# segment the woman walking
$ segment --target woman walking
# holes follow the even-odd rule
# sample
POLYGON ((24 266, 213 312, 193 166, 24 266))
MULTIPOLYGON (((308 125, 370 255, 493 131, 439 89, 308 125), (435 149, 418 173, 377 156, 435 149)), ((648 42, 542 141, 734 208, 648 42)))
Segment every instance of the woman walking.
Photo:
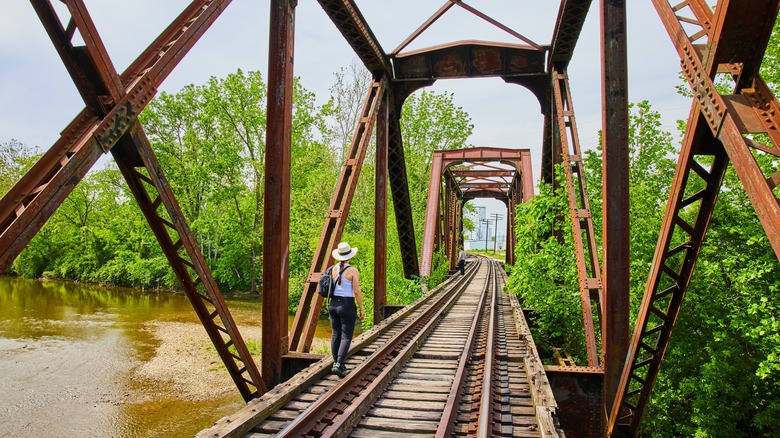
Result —
POLYGON ((344 362, 351 343, 357 317, 358 308, 361 321, 365 316, 359 284, 359 271, 347 263, 357 252, 357 248, 352 248, 347 242, 341 242, 336 249, 332 251, 333 258, 339 261, 332 271, 332 277, 334 284, 333 294, 329 308, 329 313, 332 331, 331 349, 334 361, 332 372, 343 378, 346 373, 344 362))

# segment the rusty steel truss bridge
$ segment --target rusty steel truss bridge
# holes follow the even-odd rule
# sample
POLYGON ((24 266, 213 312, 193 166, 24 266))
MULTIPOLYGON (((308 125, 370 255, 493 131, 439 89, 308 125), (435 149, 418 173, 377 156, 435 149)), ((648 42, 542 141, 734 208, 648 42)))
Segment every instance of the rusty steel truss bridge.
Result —
MULTIPOLYGON (((380 324, 400 309, 386 302, 386 269, 388 185, 397 223, 405 276, 429 276, 434 252, 443 250, 454 270, 462 231, 462 202, 487 197, 502 201, 508 206, 508 236, 513 236, 514 207, 534 196, 529 150, 482 148, 434 152, 422 243, 415 240, 399 114, 407 96, 445 78, 497 77, 530 90, 539 101, 544 119, 541 180, 554 183, 556 169, 563 169, 575 243, 588 363, 582 366, 545 366, 545 372, 556 398, 562 428, 569 434, 632 436, 637 432, 687 289, 729 162, 737 173, 776 254, 780 257, 780 172, 767 174, 759 167, 753 154, 780 155, 780 106, 759 72, 780 6, 780 0, 719 0, 713 9, 705 0, 651 0, 676 50, 693 98, 669 199, 639 315, 632 334, 629 326, 628 93, 625 0, 561 0, 551 40, 540 45, 461 0, 448 0, 397 48, 386 53, 353 0, 317 0, 371 74, 372 82, 338 180, 292 328, 287 329, 293 55, 296 0, 270 0, 269 58, 263 253, 262 368, 258 368, 248 350, 188 226, 138 117, 155 95, 162 82, 227 7, 231 0, 195 0, 122 72, 117 72, 83 0, 62 0, 70 17, 61 20, 50 0, 30 1, 85 104, 55 143, 0 201, 0 273, 4 272, 100 157, 110 151, 189 299, 245 401, 260 397, 322 358, 309 352, 322 299, 316 292, 317 281, 341 237, 372 134, 376 130, 376 207, 374 323, 380 324), (601 37, 603 156, 603 225, 602 258, 598 256, 567 69, 588 13, 600 13, 601 37), (404 49, 451 8, 462 8, 519 39, 520 44, 462 41, 405 53, 404 49), (715 78, 730 85, 729 93, 720 93, 715 78)), ((514 238, 509 237, 506 262, 513 263, 514 238)))

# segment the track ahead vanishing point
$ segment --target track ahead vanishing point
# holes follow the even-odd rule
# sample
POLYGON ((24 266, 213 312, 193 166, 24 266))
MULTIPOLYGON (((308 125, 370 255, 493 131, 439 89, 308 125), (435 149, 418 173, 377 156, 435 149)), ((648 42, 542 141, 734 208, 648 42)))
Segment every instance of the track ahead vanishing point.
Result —
POLYGON ((352 436, 357 437, 398 436, 517 436, 538 437, 563 436, 556 426, 555 403, 520 308, 515 298, 501 292, 507 276, 497 262, 479 256, 471 261, 464 276, 457 275, 373 329, 355 339, 347 363, 348 375, 341 379, 329 372, 333 360, 327 357, 250 404, 236 414, 219 420, 215 426, 200 433, 199 437, 245 436, 352 436))

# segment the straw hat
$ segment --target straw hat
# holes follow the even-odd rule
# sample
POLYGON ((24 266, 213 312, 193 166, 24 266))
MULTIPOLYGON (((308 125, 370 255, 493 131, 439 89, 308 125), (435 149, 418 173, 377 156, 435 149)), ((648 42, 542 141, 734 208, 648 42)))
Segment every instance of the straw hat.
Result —
POLYGON ((356 254, 358 250, 357 248, 353 248, 346 242, 339 243, 337 249, 332 250, 332 255, 334 259, 341 261, 345 261, 350 259, 356 254))

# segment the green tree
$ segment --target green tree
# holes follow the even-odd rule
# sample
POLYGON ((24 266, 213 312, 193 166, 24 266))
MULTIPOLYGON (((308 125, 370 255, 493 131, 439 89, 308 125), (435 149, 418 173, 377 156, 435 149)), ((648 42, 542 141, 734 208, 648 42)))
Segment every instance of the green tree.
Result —
MULTIPOLYGON (((585 340, 574 249, 566 192, 562 183, 554 193, 551 185, 540 183, 539 193, 530 200, 517 206, 515 221, 517 244, 515 248, 516 261, 511 270, 507 288, 518 295, 523 306, 534 309, 534 337, 538 346, 550 356, 553 347, 559 347, 570 353, 580 364, 586 361, 585 340), (567 218, 560 222, 559 217, 567 218)), ((556 173, 562 176, 562 168, 556 173)))
POLYGON ((34 149, 12 138, 10 141, 0 144, 0 196, 5 195, 33 165, 40 155, 36 153, 34 149))

